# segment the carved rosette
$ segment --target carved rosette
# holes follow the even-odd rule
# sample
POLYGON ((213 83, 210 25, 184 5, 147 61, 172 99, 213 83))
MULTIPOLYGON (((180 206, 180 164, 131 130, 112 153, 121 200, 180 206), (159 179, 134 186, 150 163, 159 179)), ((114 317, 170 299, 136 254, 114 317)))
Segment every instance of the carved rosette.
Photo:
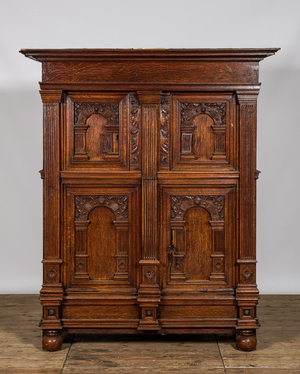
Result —
POLYGON ((140 135, 141 119, 141 107, 138 99, 136 95, 130 93, 130 114, 131 118, 130 137, 130 162, 132 167, 136 168, 140 168, 140 139, 141 133, 140 135))
POLYGON ((196 117, 201 114, 207 114, 215 123, 211 126, 215 136, 215 150, 211 160, 226 160, 226 154, 225 148, 226 138, 226 103, 180 103, 180 112, 181 118, 180 122, 181 132, 181 153, 188 155, 193 156, 193 139, 195 127, 193 122, 196 117))
POLYGON ((115 152, 119 147, 115 144, 119 131, 119 103, 106 104, 100 103, 74 103, 74 123, 75 121, 74 130, 75 140, 74 161, 85 161, 89 159, 86 150, 86 135, 88 128, 87 119, 93 114, 101 114, 107 121, 105 133, 102 134, 102 144, 98 146, 101 147, 103 152, 115 152))
POLYGON ((199 206, 204 208, 210 213, 212 221, 222 221, 224 218, 224 196, 171 196, 171 208, 172 212, 171 217, 172 220, 183 220, 184 215, 190 208, 199 206))
POLYGON ((144 278, 143 283, 148 284, 155 284, 155 267, 153 266, 144 266, 143 269, 144 278))
POLYGON ((168 167, 169 165, 169 148, 170 118, 171 105, 170 100, 170 93, 164 93, 166 94, 162 94, 160 102, 160 165, 163 169, 163 167, 168 167))

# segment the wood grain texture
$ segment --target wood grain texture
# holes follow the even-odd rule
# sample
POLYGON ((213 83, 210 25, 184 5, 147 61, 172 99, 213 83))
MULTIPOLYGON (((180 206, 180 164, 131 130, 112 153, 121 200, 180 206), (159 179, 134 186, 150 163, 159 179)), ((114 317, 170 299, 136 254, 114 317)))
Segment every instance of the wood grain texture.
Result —
MULTIPOLYGON (((260 60, 275 53, 278 49, 110 50, 93 49, 89 50, 21 50, 24 55, 42 62, 41 93, 44 105, 44 167, 41 173, 44 182, 44 275, 41 296, 43 315, 41 327, 44 331, 44 349, 60 349, 61 339, 60 331, 98 333, 110 332, 140 334, 146 331, 156 333, 237 333, 237 348, 244 350, 254 350, 256 346, 255 332, 259 326, 257 312, 259 294, 256 282, 256 250, 255 246, 256 182, 258 174, 256 166, 256 102, 260 87, 258 80, 258 65, 260 60)), ((181 365, 175 359, 174 368, 181 365)), ((110 369, 100 363, 101 368, 110 369)))
POLYGON ((191 208, 185 215, 186 245, 186 255, 184 261, 184 272, 187 280, 208 280, 211 272, 212 272, 212 261, 211 257, 212 251, 212 231, 209 223, 211 216, 204 208, 191 208))
POLYGON ((195 128, 194 133, 194 138, 192 146, 193 153, 196 159, 203 160, 210 160, 213 155, 215 147, 215 141, 213 132, 212 128, 213 120, 209 116, 205 115, 200 115, 195 118, 194 123, 195 128))
POLYGON ((113 222, 115 218, 114 214, 106 207, 98 207, 92 211, 89 217, 91 223, 88 229, 88 239, 87 237, 88 246, 87 253, 89 257, 87 270, 91 280, 103 279, 112 279, 117 269, 117 265, 115 257, 117 253, 117 234, 113 222))

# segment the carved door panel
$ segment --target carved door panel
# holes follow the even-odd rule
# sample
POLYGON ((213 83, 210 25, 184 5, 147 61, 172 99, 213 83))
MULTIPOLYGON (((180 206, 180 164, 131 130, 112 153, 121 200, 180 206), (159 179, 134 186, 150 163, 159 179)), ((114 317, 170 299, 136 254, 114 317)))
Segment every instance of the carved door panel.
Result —
POLYGON ((65 220, 66 238, 64 258, 66 269, 64 282, 68 291, 79 289, 88 289, 101 292, 117 293, 127 288, 130 292, 135 292, 137 285, 137 271, 139 240, 138 230, 139 224, 138 219, 138 187, 106 188, 98 186, 83 187, 66 185, 65 190, 67 207, 65 220))
POLYGON ((162 280, 163 294, 178 292, 183 293, 203 291, 211 289, 219 290, 230 289, 234 284, 234 278, 233 265, 235 257, 233 250, 235 242, 235 196, 236 190, 235 186, 224 186, 217 188, 212 186, 185 188, 177 187, 161 187, 161 203, 162 208, 161 215, 162 229, 161 238, 162 280))
POLYGON ((64 140, 67 151, 64 162, 67 167, 72 168, 82 168, 86 169, 91 168, 117 170, 129 170, 130 151, 129 138, 129 129, 128 120, 130 109, 130 95, 114 93, 79 93, 73 92, 68 94, 66 102, 66 123, 64 140))
POLYGON ((205 168, 213 169, 230 167, 235 165, 236 124, 235 115, 235 97, 231 94, 219 94, 215 93, 212 95, 200 94, 163 94, 161 102, 160 152, 160 170, 170 165, 171 169, 184 170, 201 170, 205 168))

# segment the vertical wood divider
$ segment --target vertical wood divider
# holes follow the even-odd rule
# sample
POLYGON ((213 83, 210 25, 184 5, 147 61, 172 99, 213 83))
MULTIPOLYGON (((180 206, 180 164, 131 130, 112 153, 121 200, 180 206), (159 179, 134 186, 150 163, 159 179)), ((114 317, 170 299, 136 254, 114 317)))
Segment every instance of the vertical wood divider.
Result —
POLYGON ((255 178, 256 166, 256 125, 257 97, 259 90, 237 92, 239 120, 240 143, 239 160, 240 177, 239 196, 240 231, 239 254, 237 262, 238 268, 238 283, 236 291, 236 298, 239 311, 239 318, 236 328, 241 336, 252 335, 255 340, 254 332, 259 326, 255 312, 259 297, 259 292, 256 282, 256 206, 256 182, 255 178))
MULTIPOLYGON (((43 317, 41 323, 41 328, 45 331, 46 339, 48 332, 57 335, 62 328, 60 321, 60 306, 63 296, 63 290, 61 282, 61 262, 62 264, 60 249, 60 151, 60 134, 61 110, 61 104, 63 100, 63 94, 62 90, 44 90, 40 91, 43 103, 43 172, 44 176, 43 183, 43 214, 44 218, 43 237, 43 285, 40 294, 40 299, 43 306, 43 317)), ((56 345, 53 349, 59 349, 62 341, 60 337, 55 338, 56 345)))
POLYGON ((141 318, 138 330, 159 330, 160 328, 157 319, 157 309, 160 298, 160 291, 158 283, 158 268, 159 262, 157 259, 157 173, 158 163, 158 142, 159 104, 161 96, 161 92, 149 91, 139 91, 138 94, 142 109, 141 121, 142 141, 141 149, 143 149, 142 156, 142 258, 140 261, 142 280, 138 293, 138 301, 141 308, 141 318))

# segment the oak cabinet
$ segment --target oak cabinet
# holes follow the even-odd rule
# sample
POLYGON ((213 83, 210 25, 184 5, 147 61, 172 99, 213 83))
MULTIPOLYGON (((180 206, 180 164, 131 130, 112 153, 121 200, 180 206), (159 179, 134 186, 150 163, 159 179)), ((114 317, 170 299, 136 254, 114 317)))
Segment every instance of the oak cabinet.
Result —
POLYGON ((96 50, 20 50, 25 55, 42 62, 41 94, 44 108, 44 165, 42 169, 44 205, 44 234, 43 285, 39 295, 44 309, 40 327, 44 331, 43 347, 53 351, 61 347, 63 332, 170 333, 236 333, 238 349, 251 350, 256 346, 255 331, 259 326, 255 311, 259 296, 255 276, 255 260, 256 158, 256 103, 260 85, 258 81, 258 62, 275 53, 276 49, 160 50, 96 50))

